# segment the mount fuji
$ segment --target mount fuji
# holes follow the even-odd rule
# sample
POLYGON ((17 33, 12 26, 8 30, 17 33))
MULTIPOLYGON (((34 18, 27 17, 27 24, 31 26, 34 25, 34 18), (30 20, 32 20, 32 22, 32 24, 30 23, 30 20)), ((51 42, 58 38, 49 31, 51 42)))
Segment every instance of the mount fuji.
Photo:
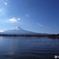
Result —
POLYGON ((25 30, 20 27, 17 27, 13 28, 9 30, 3 31, 5 32, 0 32, 0 34, 12 34, 21 35, 25 34, 23 35, 37 35, 35 34, 45 35, 45 33, 38 33, 25 30))

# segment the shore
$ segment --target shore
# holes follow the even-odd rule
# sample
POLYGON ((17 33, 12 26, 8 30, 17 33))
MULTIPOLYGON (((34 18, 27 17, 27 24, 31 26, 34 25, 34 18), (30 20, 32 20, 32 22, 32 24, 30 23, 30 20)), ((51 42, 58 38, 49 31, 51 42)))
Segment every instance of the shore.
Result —
POLYGON ((55 35, 57 34, 47 35, 22 35, 10 34, 0 34, 0 36, 15 36, 26 37, 46 37, 50 38, 59 39, 59 34, 55 35))

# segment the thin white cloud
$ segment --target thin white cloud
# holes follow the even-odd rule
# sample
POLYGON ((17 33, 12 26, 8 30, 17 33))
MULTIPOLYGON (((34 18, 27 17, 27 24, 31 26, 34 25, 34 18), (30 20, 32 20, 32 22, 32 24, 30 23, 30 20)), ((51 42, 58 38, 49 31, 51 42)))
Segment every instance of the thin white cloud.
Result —
POLYGON ((8 3, 6 2, 3 4, 8 5, 8 3))
POLYGON ((13 18, 8 20, 11 22, 17 22, 17 19, 15 18, 13 18))
POLYGON ((20 20, 20 18, 17 19, 20 20))
POLYGON ((6 12, 4 8, 1 8, 0 11, 0 16, 4 14, 6 13, 4 12, 6 12))
POLYGON ((43 27, 44 25, 37 23, 36 22, 37 25, 43 27))
POLYGON ((19 18, 15 19, 17 18, 12 18, 7 20, 9 20, 9 22, 16 22, 21 19, 19 18))
MULTIPOLYGON (((52 26, 46 26, 39 23, 36 23, 36 25, 42 27, 46 29, 49 29, 47 28, 51 29, 54 27, 52 26)), ((53 26, 56 27, 56 25, 53 26)))
POLYGON ((29 15, 26 15, 26 17, 29 17, 29 15))
POLYGON ((4 12, 4 8, 0 8, 0 12, 4 12))
POLYGON ((7 1, 8 2, 7 0, 0 0, 0 17, 4 17, 4 15, 6 15, 8 11, 7 10, 6 5, 8 5, 7 1))
POLYGON ((0 32, 5 32, 2 30, 0 30, 0 32))
POLYGON ((3 9, 0 9, 0 12, 3 12, 3 9))

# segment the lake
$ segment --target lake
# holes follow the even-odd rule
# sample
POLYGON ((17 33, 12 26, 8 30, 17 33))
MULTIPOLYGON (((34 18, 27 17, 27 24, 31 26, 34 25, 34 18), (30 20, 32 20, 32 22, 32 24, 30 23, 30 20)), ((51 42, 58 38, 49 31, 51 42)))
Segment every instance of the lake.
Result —
POLYGON ((0 58, 3 59, 55 59, 55 55, 59 56, 59 39, 53 39, 45 37, 6 37, 0 36, 0 58))

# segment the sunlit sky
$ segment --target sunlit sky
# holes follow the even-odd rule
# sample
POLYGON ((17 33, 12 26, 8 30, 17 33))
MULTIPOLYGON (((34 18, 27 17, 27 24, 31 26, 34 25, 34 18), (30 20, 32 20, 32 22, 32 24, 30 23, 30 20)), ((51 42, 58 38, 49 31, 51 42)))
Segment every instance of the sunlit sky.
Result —
POLYGON ((40 33, 55 33, 55 34, 59 33, 59 0, 0 0, 0 31, 2 31, 10 29, 18 26, 26 30, 40 33))

